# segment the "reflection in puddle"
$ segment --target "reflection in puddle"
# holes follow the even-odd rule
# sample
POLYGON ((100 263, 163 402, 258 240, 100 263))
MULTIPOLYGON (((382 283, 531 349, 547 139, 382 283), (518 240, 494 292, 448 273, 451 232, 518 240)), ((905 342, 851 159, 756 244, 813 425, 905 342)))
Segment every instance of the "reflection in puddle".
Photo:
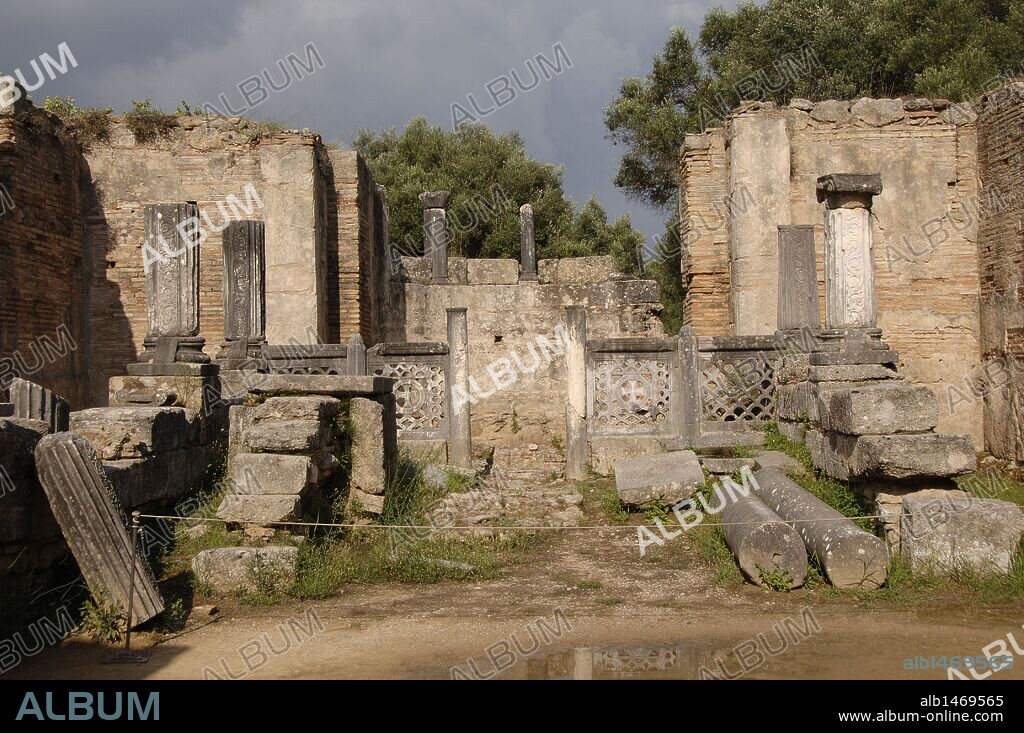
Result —
POLYGON ((526 679, 574 679, 700 679, 700 668, 712 666, 717 655, 712 647, 691 645, 586 647, 553 651, 536 655, 526 660, 526 679))

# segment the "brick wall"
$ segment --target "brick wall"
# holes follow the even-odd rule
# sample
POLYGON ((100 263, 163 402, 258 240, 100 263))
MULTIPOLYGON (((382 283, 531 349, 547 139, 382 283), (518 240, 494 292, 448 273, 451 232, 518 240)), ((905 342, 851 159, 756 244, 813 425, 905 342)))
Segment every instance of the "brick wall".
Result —
POLYGON ((972 399, 979 393, 983 395, 986 412, 986 441, 990 452, 1002 458, 1024 461, 1024 377, 1024 291, 1021 287, 1024 270, 1024 82, 1017 81, 985 95, 979 102, 978 133, 982 215, 978 233, 981 281, 980 285, 983 369, 972 389, 964 388, 964 399, 972 399))
POLYGON ((90 268, 89 253, 83 251, 83 227, 80 211, 80 164, 78 148, 57 138, 62 127, 56 118, 24 101, 0 112, 0 242, 0 395, 11 376, 23 376, 52 390, 69 400, 72 409, 83 407, 87 400, 89 328, 86 315, 87 291, 84 281, 90 268))
POLYGON ((771 104, 744 103, 728 118, 724 129, 688 137, 681 156, 680 210, 683 221, 707 222, 706 230, 684 239, 683 277, 689 287, 684 310, 686 320, 701 334, 765 333, 774 329, 777 315, 777 224, 815 224, 821 310, 824 318, 823 205, 815 200, 815 178, 833 172, 881 172, 884 190, 874 203, 875 271, 880 325, 891 345, 899 351, 909 378, 934 389, 942 406, 941 431, 970 432, 980 450, 984 442, 981 401, 951 401, 950 392, 975 377, 980 367, 980 327, 977 248, 978 198, 976 125, 970 106, 951 108, 943 101, 872 100, 793 105, 781 108, 771 104))

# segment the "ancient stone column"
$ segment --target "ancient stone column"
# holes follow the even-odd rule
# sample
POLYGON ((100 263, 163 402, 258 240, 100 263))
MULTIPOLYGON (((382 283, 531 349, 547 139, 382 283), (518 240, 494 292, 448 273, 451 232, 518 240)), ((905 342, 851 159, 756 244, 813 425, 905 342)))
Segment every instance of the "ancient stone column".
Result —
POLYGON ((194 203, 150 204, 144 207, 145 229, 145 243, 142 253, 146 276, 148 331, 144 342, 145 350, 139 358, 143 364, 129 365, 129 374, 140 375, 164 371, 161 366, 177 363, 204 364, 211 360, 202 350, 206 341, 199 337, 199 267, 198 208, 194 203))
POLYGON ((224 368, 236 369, 258 357, 265 342, 265 277, 264 254, 265 247, 264 226, 263 221, 234 221, 227 224, 223 232, 223 248, 224 278, 223 287, 225 308, 224 325, 225 340, 216 358, 224 368))
POLYGON ((422 192, 419 197, 424 211, 424 255, 432 258, 432 280, 436 283, 448 283, 446 215, 446 209, 449 198, 449 191, 422 192))
POLYGON ((819 178, 817 182, 817 200, 826 203, 825 232, 826 327, 830 329, 855 329, 874 328, 876 324, 876 305, 873 262, 871 215, 872 198, 882 192, 881 174, 831 174, 819 178))
POLYGON ((533 210, 531 204, 524 204, 520 209, 521 251, 521 268, 520 281, 537 281, 537 261, 534 230, 533 210))
POLYGON ((756 496, 750 495, 731 501, 726 501, 721 513, 725 539, 744 574, 759 586, 770 587, 765 578, 765 573, 780 572, 789 588, 799 587, 805 580, 808 567, 805 546, 799 533, 770 509, 756 496))
POLYGON ((566 311, 566 328, 568 339, 566 350, 567 388, 566 419, 566 479, 577 480, 586 478, 588 465, 587 454, 587 434, 586 341, 587 337, 586 310, 584 306, 567 306, 566 311))
POLYGON ((453 391, 457 386, 463 395, 470 395, 469 374, 468 325, 466 308, 447 308, 447 333, 449 352, 448 393, 447 398, 449 414, 449 464, 467 468, 472 466, 470 401, 462 399, 452 399, 453 391))
POLYGON ((799 330, 805 328, 818 329, 820 325, 813 225, 778 225, 779 292, 777 328, 781 331, 799 330))

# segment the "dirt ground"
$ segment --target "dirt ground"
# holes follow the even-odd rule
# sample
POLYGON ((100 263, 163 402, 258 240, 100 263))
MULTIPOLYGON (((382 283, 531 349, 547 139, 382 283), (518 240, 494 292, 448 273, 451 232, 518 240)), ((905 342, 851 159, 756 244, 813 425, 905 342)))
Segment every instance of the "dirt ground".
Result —
MULTIPOLYGON (((653 562, 638 556, 635 528, 611 528, 594 531, 561 531, 545 537, 494 580, 466 583, 349 585, 327 600, 254 608, 225 599, 215 619, 192 619, 184 632, 170 639, 141 635, 141 645, 152 645, 149 663, 128 666, 105 664, 111 649, 77 638, 25 661, 8 676, 30 678, 418 678, 447 678, 454 676, 522 678, 583 677, 697 677, 702 665, 715 674, 739 675, 743 656, 749 678, 946 678, 947 670, 905 670, 905 658, 983 655, 982 649, 1000 638, 1013 655, 1013 640, 1024 647, 1024 609, 1014 605, 983 607, 961 599, 936 597, 925 603, 864 602, 855 597, 821 590, 777 593, 751 586, 719 587, 703 564, 688 560, 685 544, 669 559, 653 562), (801 613, 807 607, 814 621, 801 613)), ((1016 654, 1014 667, 991 673, 998 679, 1024 679, 1024 655, 1016 654)))

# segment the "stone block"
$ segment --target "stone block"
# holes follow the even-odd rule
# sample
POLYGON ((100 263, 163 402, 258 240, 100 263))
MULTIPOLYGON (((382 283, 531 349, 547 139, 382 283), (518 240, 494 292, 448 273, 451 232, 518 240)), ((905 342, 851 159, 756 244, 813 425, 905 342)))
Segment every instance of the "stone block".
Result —
POLYGON ((807 354, 788 354, 781 357, 776 361, 775 368, 775 376, 776 384, 780 386, 785 385, 793 385, 808 379, 809 368, 809 358, 807 354))
POLYGON ((814 390, 810 383, 806 382, 795 383, 776 387, 776 418, 781 420, 800 421, 811 419, 812 414, 816 417, 816 410, 814 390))
POLYGON ((303 496, 314 482, 316 472, 311 457, 291 455, 239 453, 233 457, 231 463, 231 475, 234 494, 243 496, 258 495, 280 495, 303 496))
POLYGON ((226 521, 253 524, 268 524, 298 520, 302 518, 300 497, 293 495, 227 495, 217 510, 217 517, 226 521))
POLYGON ((516 260, 506 259, 468 259, 467 264, 467 282, 471 285, 481 284, 494 285, 500 285, 515 284, 519 282, 520 264, 516 260))
POLYGON ((201 410, 208 413, 222 405, 226 406, 228 398, 223 394, 221 376, 128 376, 122 375, 109 378, 108 385, 109 403, 111 407, 182 407, 192 410, 201 410))
POLYGON ((385 497, 380 494, 372 494, 355 489, 351 489, 349 497, 349 504, 350 512, 358 514, 369 515, 379 515, 383 513, 385 501, 385 497))
POLYGON ((808 428, 805 422, 783 420, 779 419, 778 424, 780 433, 790 441, 801 444, 805 443, 808 428))
POLYGON ((116 460, 146 457, 167 451, 173 451, 185 446, 194 435, 185 409, 178 407, 112 407, 108 408, 94 408, 72 413, 70 420, 71 431, 80 435, 90 442, 102 460, 116 460))
POLYGON ((393 449, 389 448, 386 433, 387 428, 394 429, 394 419, 387 425, 385 419, 385 406, 378 402, 364 398, 353 398, 350 403, 349 422, 352 443, 351 450, 351 459, 350 488, 377 495, 384 493, 394 466, 395 460, 393 449))
POLYGON ((825 366, 817 365, 809 367, 806 378, 815 383, 830 382, 855 382, 890 379, 896 379, 899 375, 895 369, 884 364, 838 364, 825 366))
POLYGON ((46 422, 50 425, 50 433, 68 431, 69 407, 68 402, 55 393, 33 382, 14 377, 9 388, 11 402, 14 406, 14 415, 24 419, 39 420, 46 422))
POLYGON ((900 381, 889 381, 871 385, 821 390, 818 396, 818 421, 823 429, 853 435, 881 435, 897 433, 915 433, 933 430, 938 423, 939 411, 938 402, 934 394, 928 387, 916 386, 900 381))
POLYGON ((755 458, 755 470, 759 470, 765 468, 772 468, 780 470, 785 473, 793 471, 802 472, 805 470, 803 464, 798 460, 781 451, 760 451, 755 458))
POLYGON ((151 508, 175 501, 189 493, 203 478, 209 463, 209 451, 200 445, 173 451, 164 452, 144 458, 138 458, 104 461, 103 469, 114 490, 119 501, 126 511, 151 508))
POLYGON ((609 280, 612 275, 618 272, 614 260, 611 256, 594 256, 540 261, 538 267, 539 283, 544 284, 552 284, 580 285, 601 283, 609 280))
POLYGON ((930 567, 937 570, 949 570, 964 566, 968 566, 982 572, 1007 572, 1024 534, 1024 513, 1017 505, 1004 501, 971 497, 953 498, 922 497, 911 495, 903 498, 903 513, 901 519, 901 552, 912 568, 930 567))
POLYGON ((691 497, 696 488, 704 484, 705 478, 696 454, 692 451, 678 451, 659 455, 619 460, 615 465, 616 489, 620 500, 624 505, 637 507, 659 502, 674 504, 691 497))
POLYGON ((279 420, 256 423, 245 430, 243 440, 246 447, 253 451, 276 453, 309 453, 324 447, 327 437, 320 420, 305 420, 279 420))
POLYGON ((754 469, 756 461, 752 458, 736 458, 720 457, 700 456, 700 463, 704 470, 713 475, 719 476, 728 475, 740 472, 743 468, 754 469))
POLYGON ((818 121, 845 124, 853 119, 848 102, 835 100, 827 100, 814 105, 810 112, 811 117, 818 121))
POLYGON ((664 453, 666 449, 661 439, 651 436, 596 436, 590 436, 591 469, 596 473, 603 476, 611 475, 615 469, 616 462, 622 459, 640 456, 650 456, 664 453))
POLYGON ((976 458, 971 440, 967 435, 927 434, 869 435, 856 436, 837 433, 825 433, 813 428, 807 432, 807 444, 815 464, 831 476, 840 480, 946 478, 968 473, 976 469, 976 458))
POLYGON ((288 589, 294 580, 298 556, 298 548, 290 546, 269 546, 265 547, 230 547, 205 550, 197 554, 191 564, 196 578, 217 593, 232 593, 240 591, 266 590, 268 583, 275 587, 282 593, 288 589))
POLYGON ((881 127, 903 119, 905 115, 903 101, 899 99, 879 99, 863 98, 852 104, 851 113, 857 118, 874 127, 881 127))
POLYGON ((314 396, 282 396, 269 398, 253 409, 251 418, 254 423, 265 421, 308 420, 321 421, 334 419, 338 414, 340 403, 336 398, 312 395, 314 396))

